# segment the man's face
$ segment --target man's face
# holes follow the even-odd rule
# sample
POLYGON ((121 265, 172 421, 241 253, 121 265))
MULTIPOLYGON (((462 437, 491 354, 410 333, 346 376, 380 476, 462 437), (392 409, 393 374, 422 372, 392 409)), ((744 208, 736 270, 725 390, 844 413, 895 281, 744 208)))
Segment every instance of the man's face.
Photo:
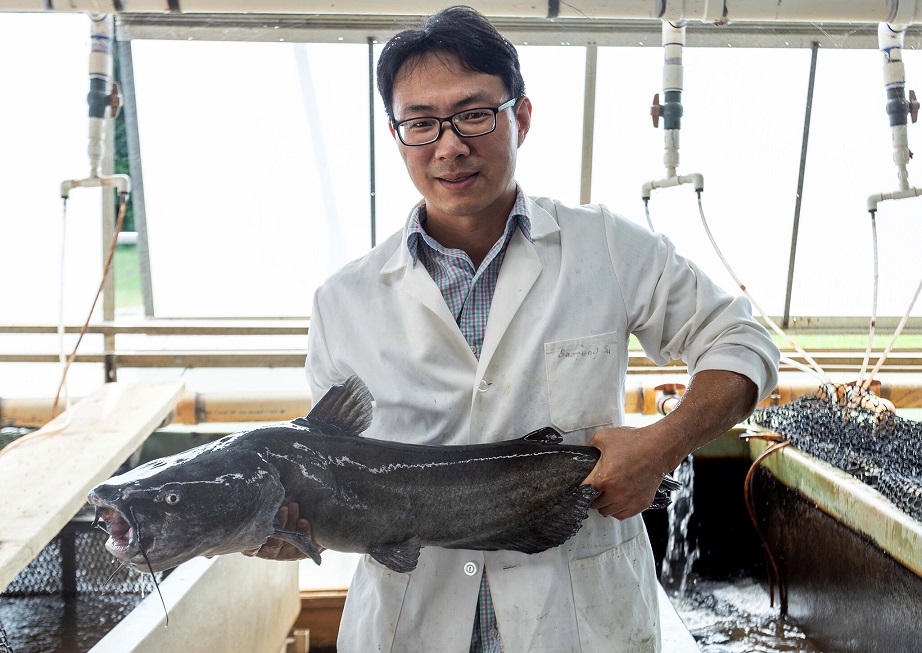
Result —
MULTIPOLYGON (((446 122, 441 138, 434 143, 420 146, 406 146, 397 139, 398 147, 413 182, 426 201, 428 219, 436 221, 467 217, 482 219, 505 219, 515 195, 514 175, 517 149, 522 143, 529 128, 531 105, 526 97, 515 105, 496 115, 496 130, 486 135, 470 138, 459 137, 446 122)), ((450 116, 464 109, 498 106, 511 98, 499 76, 465 70, 454 56, 429 54, 420 59, 408 61, 398 74, 393 91, 393 112, 396 122, 420 116, 450 116)))

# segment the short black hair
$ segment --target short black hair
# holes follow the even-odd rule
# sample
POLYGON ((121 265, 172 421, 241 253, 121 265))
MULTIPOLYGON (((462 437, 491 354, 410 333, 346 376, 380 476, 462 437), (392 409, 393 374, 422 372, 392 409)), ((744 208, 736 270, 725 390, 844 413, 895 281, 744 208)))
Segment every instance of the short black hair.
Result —
POLYGON ((390 39, 384 47, 377 65, 377 85, 389 119, 393 122, 393 90, 396 79, 404 65, 413 60, 418 61, 424 56, 431 53, 455 56, 464 68, 470 71, 499 76, 512 97, 519 98, 525 95, 525 85, 521 73, 517 52, 513 44, 499 33, 486 17, 471 7, 465 6, 452 6, 428 17, 420 28, 404 30, 390 39))

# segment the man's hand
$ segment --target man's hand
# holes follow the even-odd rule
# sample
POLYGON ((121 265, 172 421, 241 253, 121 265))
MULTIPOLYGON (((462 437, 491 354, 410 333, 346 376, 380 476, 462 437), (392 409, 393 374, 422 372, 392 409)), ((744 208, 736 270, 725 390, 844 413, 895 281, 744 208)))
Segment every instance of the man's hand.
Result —
POLYGON ((596 432, 589 444, 602 452, 601 458, 585 481, 603 493, 591 504, 604 515, 624 519, 636 515, 650 507, 663 476, 675 469, 688 454, 722 434, 751 412, 758 397, 758 387, 744 375, 722 370, 704 370, 695 375, 677 407, 661 420, 641 428, 619 427, 602 429, 596 432))
POLYGON ((601 429, 595 433, 589 445, 597 448, 603 453, 594 469, 582 483, 592 485, 602 493, 590 504, 604 516, 611 516, 623 520, 638 514, 650 507, 664 475, 669 471, 662 471, 666 464, 658 453, 649 446, 659 440, 650 431, 656 428, 656 424, 642 428, 622 427, 601 429))
MULTIPOLYGON (((292 544, 270 537, 261 547, 243 552, 244 555, 258 557, 271 560, 287 561, 303 559, 308 557, 292 544)), ((310 533, 310 523, 299 516, 299 506, 295 501, 281 507, 278 512, 278 521, 280 530, 297 531, 304 533, 310 533)))

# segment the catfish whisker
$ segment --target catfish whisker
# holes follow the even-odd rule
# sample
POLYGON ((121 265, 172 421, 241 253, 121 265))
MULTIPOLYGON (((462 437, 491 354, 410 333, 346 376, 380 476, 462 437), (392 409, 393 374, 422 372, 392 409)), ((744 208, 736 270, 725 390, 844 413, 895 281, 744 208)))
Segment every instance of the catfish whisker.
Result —
POLYGON ((116 569, 112 573, 106 580, 102 586, 107 587, 109 584, 119 572, 125 569, 128 569, 128 565, 116 560, 116 569))
POLYGON ((169 614, 156 577, 148 557, 144 549, 138 522, 133 512, 133 508, 129 505, 129 511, 132 521, 131 525, 134 529, 135 536, 137 540, 139 550, 147 565, 156 590, 163 606, 166 618, 165 627, 167 627, 169 622, 169 614))
POLYGON ((91 528, 97 528, 102 531, 108 533, 108 529, 107 526, 100 524, 101 517, 100 516, 100 509, 98 505, 93 507, 95 510, 94 515, 94 519, 91 525, 91 528))

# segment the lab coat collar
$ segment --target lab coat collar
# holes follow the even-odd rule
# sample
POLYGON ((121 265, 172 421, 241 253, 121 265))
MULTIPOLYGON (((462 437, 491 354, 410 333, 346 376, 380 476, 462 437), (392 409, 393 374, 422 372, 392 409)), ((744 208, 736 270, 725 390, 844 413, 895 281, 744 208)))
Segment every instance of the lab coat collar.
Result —
MULTIPOLYGON (((535 249, 535 242, 560 230, 553 216, 529 197, 528 203, 531 223, 531 242, 518 228, 513 232, 500 272, 479 360, 471 352, 469 361, 478 367, 478 378, 482 376, 512 319, 542 270, 540 259, 535 249)), ((438 287, 423 265, 414 265, 407 244, 408 219, 396 250, 381 270, 382 275, 403 272, 400 289, 424 305, 442 322, 460 346, 470 351, 468 346, 438 287)))
MULTIPOLYGON (((528 198, 529 218, 531 222, 531 241, 539 240, 553 233, 559 232, 559 226, 554 217, 540 205, 535 202, 532 198, 528 198)), ((409 213, 399 244, 396 250, 379 272, 384 275, 394 273, 406 268, 414 268, 412 257, 407 246, 408 228, 414 209, 425 200, 421 200, 409 213)))

